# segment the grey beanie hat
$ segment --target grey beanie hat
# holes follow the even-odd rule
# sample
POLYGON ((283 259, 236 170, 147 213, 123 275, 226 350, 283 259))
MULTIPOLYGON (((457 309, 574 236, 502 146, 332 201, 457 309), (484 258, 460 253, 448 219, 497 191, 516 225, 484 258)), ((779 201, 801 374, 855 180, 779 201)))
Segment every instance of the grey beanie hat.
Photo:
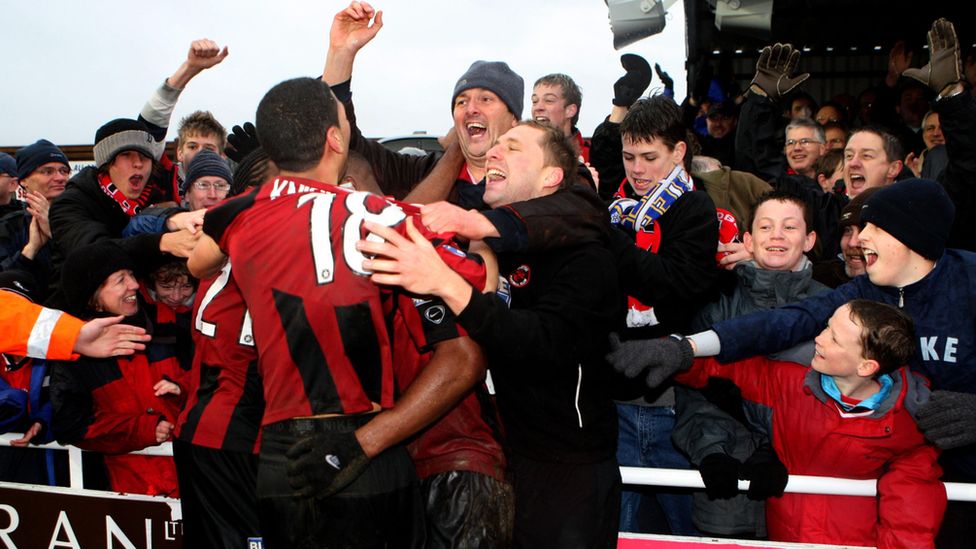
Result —
POLYGON ((478 60, 474 62, 456 83, 452 97, 452 110, 454 101, 461 92, 474 88, 483 88, 495 93, 506 105, 518 121, 522 116, 524 96, 524 79, 517 74, 504 62, 478 60))
POLYGON ((165 148, 165 143, 156 141, 150 133, 148 127, 141 121, 130 119, 115 119, 105 124, 98 129, 95 136, 95 144, 93 150, 96 165, 100 168, 111 162, 121 152, 135 150, 156 161, 159 160, 165 148))

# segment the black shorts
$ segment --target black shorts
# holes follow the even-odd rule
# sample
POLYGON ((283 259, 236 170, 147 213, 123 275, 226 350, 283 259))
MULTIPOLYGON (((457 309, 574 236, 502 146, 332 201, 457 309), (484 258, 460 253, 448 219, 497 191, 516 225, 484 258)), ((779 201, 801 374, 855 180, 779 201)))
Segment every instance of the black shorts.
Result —
POLYGON ((323 499, 296 497, 288 481, 286 452, 297 440, 316 432, 351 432, 369 420, 372 416, 348 416, 335 418, 286 420, 266 426, 263 431, 259 465, 257 490, 264 549, 337 547, 348 548, 397 547, 425 547, 425 533, 423 504, 413 464, 403 446, 392 447, 373 459, 362 475, 339 493, 323 499))
POLYGON ((509 460, 515 491, 515 512, 514 547, 535 549, 548 547, 566 549, 615 548, 618 536, 621 486, 621 478, 616 460, 612 458, 605 461, 591 464, 571 464, 537 461, 513 454, 509 460))
POLYGON ((183 549, 212 548, 238 549, 247 547, 247 538, 260 537, 256 489, 258 456, 253 454, 218 450, 191 444, 180 440, 173 440, 173 451, 179 485, 183 518, 183 549))
POLYGON ((450 471, 426 477, 422 482, 422 492, 425 500, 427 527, 427 549, 463 548, 500 549, 511 547, 514 512, 514 493, 511 485, 484 474, 468 471, 450 471))

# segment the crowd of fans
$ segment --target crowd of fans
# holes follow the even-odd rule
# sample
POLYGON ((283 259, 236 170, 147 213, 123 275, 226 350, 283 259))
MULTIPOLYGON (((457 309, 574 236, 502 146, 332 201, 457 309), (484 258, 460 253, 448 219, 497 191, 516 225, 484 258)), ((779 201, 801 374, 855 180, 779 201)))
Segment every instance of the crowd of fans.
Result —
POLYGON ((669 74, 638 56, 625 54, 607 119, 585 140, 577 126, 583 93, 567 74, 542 75, 532 87, 530 120, 524 120, 525 81, 502 61, 474 61, 451 95, 454 128, 443 139, 443 154, 400 154, 364 137, 356 122, 351 83, 355 57, 383 27, 382 12, 356 1, 334 17, 323 77, 286 80, 265 94, 251 122, 227 130, 208 111, 196 111, 180 121, 175 159, 162 147, 179 94, 198 73, 218 66, 228 52, 209 39, 192 42, 185 62, 155 90, 137 117, 110 120, 94 132, 94 164, 73 175, 65 152, 44 138, 0 159, 0 284, 7 313, 0 379, 0 428, 24 435, 0 452, 0 478, 27 483, 63 484, 66 467, 59 456, 29 446, 55 440, 87 449, 90 487, 182 498, 185 547, 237 547, 262 536, 266 547, 614 547, 618 531, 895 547, 964 547, 973 538, 975 506, 947 500, 940 480, 976 482, 976 257, 970 207, 976 202, 976 63, 963 57, 952 22, 937 20, 928 36, 930 61, 917 69, 901 43, 890 51, 889 71, 871 88, 818 100, 804 92, 801 52, 787 43, 764 47, 749 85, 701 70, 684 102, 676 103, 669 74), (619 466, 699 469, 706 489, 694 493, 621 485, 619 466), (785 493, 789 473, 879 480, 877 498, 785 493), (129 454, 172 439, 174 458, 129 454), (665 92, 645 96, 656 71, 665 92))

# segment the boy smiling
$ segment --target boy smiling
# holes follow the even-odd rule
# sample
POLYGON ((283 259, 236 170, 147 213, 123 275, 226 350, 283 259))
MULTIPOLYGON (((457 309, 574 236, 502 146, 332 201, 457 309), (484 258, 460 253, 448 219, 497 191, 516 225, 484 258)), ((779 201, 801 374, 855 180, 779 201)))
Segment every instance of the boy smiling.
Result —
MULTIPOLYGON (((691 369, 676 376, 676 381, 695 387, 704 387, 711 376, 730 379, 741 389, 746 415, 770 436, 774 449, 790 473, 878 480, 878 498, 855 496, 841 497, 811 494, 790 494, 766 500, 769 540, 849 545, 904 546, 932 546, 947 503, 935 447, 925 442, 914 421, 914 413, 930 394, 925 380, 903 367, 915 351, 913 323, 906 314, 889 305, 856 298, 838 308, 815 341, 816 352, 811 367, 759 357, 723 365, 712 359, 697 359, 691 369)), ((747 464, 729 473, 741 478, 754 477, 747 464)))

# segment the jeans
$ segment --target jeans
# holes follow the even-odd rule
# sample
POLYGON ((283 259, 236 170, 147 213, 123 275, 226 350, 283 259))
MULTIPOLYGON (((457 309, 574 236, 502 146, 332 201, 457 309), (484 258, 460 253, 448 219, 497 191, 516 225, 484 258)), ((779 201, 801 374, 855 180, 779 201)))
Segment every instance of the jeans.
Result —
MULTIPOLYGON (((671 436, 675 423, 675 412, 672 406, 644 406, 617 403, 619 432, 617 459, 620 466, 684 469, 691 469, 687 459, 675 449, 671 441, 671 436)), ((620 532, 686 535, 699 535, 692 523, 692 492, 647 486, 631 486, 622 492, 620 523, 620 532)))

